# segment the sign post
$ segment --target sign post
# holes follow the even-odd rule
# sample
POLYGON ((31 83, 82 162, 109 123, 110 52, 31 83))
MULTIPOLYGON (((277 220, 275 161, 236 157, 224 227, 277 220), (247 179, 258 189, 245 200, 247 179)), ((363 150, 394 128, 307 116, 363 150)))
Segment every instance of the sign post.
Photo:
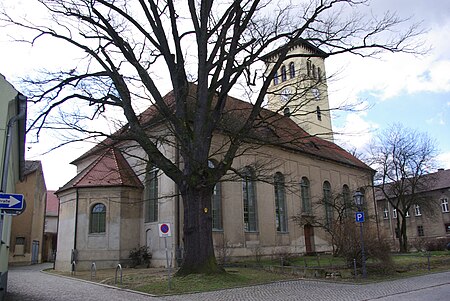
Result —
POLYGON ((169 291, 171 288, 171 259, 169 262, 169 257, 167 243, 167 237, 171 237, 172 236, 170 223, 162 223, 160 224, 159 225, 159 236, 163 238, 164 238, 166 255, 166 259, 168 271, 168 281, 169 291))

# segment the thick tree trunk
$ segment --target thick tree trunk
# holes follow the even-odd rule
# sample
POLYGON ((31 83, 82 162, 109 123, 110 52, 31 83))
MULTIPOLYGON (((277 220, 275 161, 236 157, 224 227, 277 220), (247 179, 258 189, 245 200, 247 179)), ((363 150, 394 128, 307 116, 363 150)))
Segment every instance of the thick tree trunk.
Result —
POLYGON ((207 274, 221 273, 225 271, 217 264, 214 252, 212 233, 211 200, 212 194, 212 188, 194 188, 188 187, 181 190, 184 208, 184 227, 183 231, 184 235, 183 239, 184 243, 184 257, 182 265, 177 274, 180 276, 196 273, 207 274))
POLYGON ((398 232, 399 238, 398 236, 399 242, 400 252, 402 253, 406 253, 408 250, 407 236, 406 229, 406 224, 405 217, 402 217, 400 214, 398 218, 397 226, 399 233, 398 232))

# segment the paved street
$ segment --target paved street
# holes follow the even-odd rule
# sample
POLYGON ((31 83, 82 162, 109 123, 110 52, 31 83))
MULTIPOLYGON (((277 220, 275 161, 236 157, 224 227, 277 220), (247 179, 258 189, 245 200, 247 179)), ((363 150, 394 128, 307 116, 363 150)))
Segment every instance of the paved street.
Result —
POLYGON ((424 300, 429 301, 447 300, 450 295, 450 272, 434 274, 374 284, 358 285, 304 280, 280 282, 266 285, 224 290, 206 293, 162 297, 158 298, 77 280, 42 273, 39 271, 47 266, 43 265, 34 265, 36 266, 16 267, 10 269, 8 284, 8 301, 43 300, 98 300, 113 301, 120 300, 173 301, 206 300, 210 301, 257 300, 295 300, 316 301, 331 300, 338 301, 351 300, 412 301, 424 300))

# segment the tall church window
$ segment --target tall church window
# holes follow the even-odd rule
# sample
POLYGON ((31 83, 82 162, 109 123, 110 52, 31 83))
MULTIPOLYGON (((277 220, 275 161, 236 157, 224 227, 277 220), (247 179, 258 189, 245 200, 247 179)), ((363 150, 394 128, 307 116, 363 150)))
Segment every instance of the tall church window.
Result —
POLYGON ((318 80, 321 81, 322 81, 322 74, 321 69, 319 66, 317 69, 318 80))
POLYGON ((89 233, 105 233, 106 231, 106 206, 101 203, 97 203, 92 206, 90 214, 90 216, 89 233))
POLYGON ((315 80, 317 78, 316 69, 316 67, 313 63, 312 66, 312 76, 315 80))
POLYGON ((283 66, 281 68, 281 78, 282 82, 286 81, 287 79, 286 68, 287 67, 283 66))
POLYGON ((274 77, 273 81, 274 79, 274 85, 277 85, 279 82, 278 76, 278 72, 275 72, 274 77))
POLYGON ((307 63, 307 76, 310 77, 311 75, 311 61, 308 60, 307 63))
POLYGON ((289 72, 291 80, 293 78, 295 78, 295 66, 294 62, 291 62, 289 65, 289 72))
POLYGON ((344 208, 344 213, 345 217, 349 217, 351 216, 352 208, 352 200, 350 194, 350 190, 348 186, 349 185, 343 185, 342 195, 344 208))
POLYGON ((244 230, 250 232, 257 232, 257 210, 256 197, 255 180, 255 176, 253 171, 250 167, 246 167, 242 183, 243 187, 243 205, 244 213, 243 211, 244 225, 244 230))
POLYGON ((310 183, 307 177, 302 177, 300 185, 301 189, 302 210, 303 214, 304 213, 310 214, 312 210, 311 206, 310 189, 310 183))
POLYGON ((331 187, 330 183, 326 180, 323 184, 323 200, 325 212, 325 220, 327 227, 331 227, 333 222, 333 209, 332 204, 331 187))
POLYGON ((287 232, 287 221, 286 212, 285 189, 285 182, 283 174, 277 172, 274 177, 275 208, 276 222, 276 227, 278 232, 287 232))
POLYGON ((321 110, 319 106, 317 106, 316 109, 317 120, 321 121, 322 119, 321 110))
MULTIPOLYGON (((214 187, 211 202, 212 227, 213 230, 217 230, 218 231, 223 230, 222 218, 221 189, 221 184, 219 181, 214 187)), ((214 168, 215 163, 213 161, 209 161, 207 165, 211 168, 214 168)))
POLYGON ((158 171, 156 167, 151 164, 148 169, 146 181, 145 202, 145 222, 154 222, 158 221, 158 171))

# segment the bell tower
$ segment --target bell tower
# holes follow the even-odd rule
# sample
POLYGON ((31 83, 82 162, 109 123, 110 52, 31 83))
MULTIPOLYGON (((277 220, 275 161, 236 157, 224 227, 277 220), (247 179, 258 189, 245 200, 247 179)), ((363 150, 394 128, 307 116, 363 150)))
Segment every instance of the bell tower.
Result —
MULTIPOLYGON (((290 116, 299 126, 310 134, 333 142, 333 134, 327 88, 324 59, 329 55, 301 38, 294 46, 290 48, 287 57, 275 74, 267 91, 267 95, 268 109, 272 111, 290 116)), ((275 50, 264 57, 268 73, 274 64, 278 59, 279 50, 275 50)))

